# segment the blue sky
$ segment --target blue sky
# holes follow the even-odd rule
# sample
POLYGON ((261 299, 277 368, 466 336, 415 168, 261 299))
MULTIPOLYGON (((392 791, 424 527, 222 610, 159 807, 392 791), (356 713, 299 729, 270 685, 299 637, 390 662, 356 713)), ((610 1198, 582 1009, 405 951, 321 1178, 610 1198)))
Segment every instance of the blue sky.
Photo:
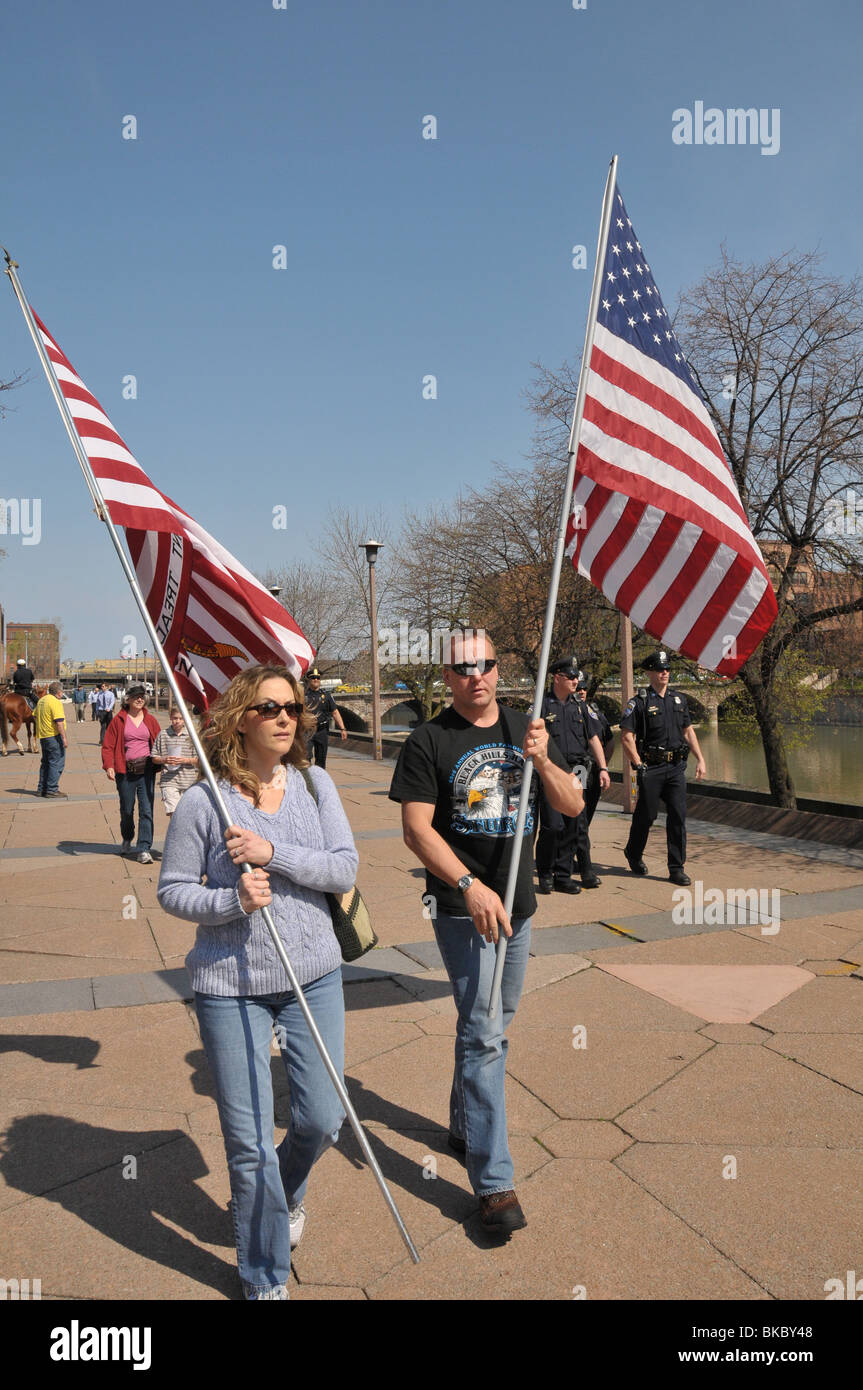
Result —
MULTIPOLYGON (((404 507, 449 500, 465 482, 488 483, 496 461, 519 464, 529 446, 532 422, 522 397, 537 359, 554 366, 580 353, 603 186, 610 155, 620 154, 620 185, 666 305, 716 261, 722 241, 744 260, 819 246, 828 270, 850 277, 860 271, 861 10, 852 0, 708 4, 684 0, 589 0, 582 11, 566 0, 364 0, 364 4, 259 0, 148 0, 146 6, 30 0, 7 26, 0 68, 0 117, 5 134, 0 192, 0 241, 12 251, 31 302, 154 482, 190 512, 251 569, 310 559, 330 505, 383 506, 397 522, 404 507), (671 140, 673 110, 708 106, 780 109, 782 143, 773 157, 754 146, 679 146, 671 140), (589 269, 572 269, 571 247, 587 245, 589 269), (289 507, 289 530, 272 529, 273 506, 289 507), (438 399, 423 400, 422 380, 436 375, 438 399), (437 117, 437 140, 421 138, 426 115, 437 117), (287 270, 272 268, 275 245, 287 247, 287 270), (137 377, 137 400, 123 400, 122 381, 137 377), (127 115, 137 118, 137 140, 121 138, 127 115)), ((5 282, 0 298, 0 380, 30 367, 31 383, 8 398, 13 410, 0 424, 0 496, 42 498, 42 540, 1 536, 0 599, 8 620, 62 618, 67 658, 118 655, 123 636, 142 629, 106 533, 98 523, 11 289, 5 282)))

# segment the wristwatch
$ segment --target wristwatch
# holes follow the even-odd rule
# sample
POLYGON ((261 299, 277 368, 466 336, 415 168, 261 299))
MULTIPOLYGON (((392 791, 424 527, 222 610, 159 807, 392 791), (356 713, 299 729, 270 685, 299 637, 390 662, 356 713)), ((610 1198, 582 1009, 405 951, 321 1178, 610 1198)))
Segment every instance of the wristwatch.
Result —
POLYGON ((475 876, 469 873, 467 873, 458 879, 456 887, 463 893, 466 892, 475 880, 475 876))

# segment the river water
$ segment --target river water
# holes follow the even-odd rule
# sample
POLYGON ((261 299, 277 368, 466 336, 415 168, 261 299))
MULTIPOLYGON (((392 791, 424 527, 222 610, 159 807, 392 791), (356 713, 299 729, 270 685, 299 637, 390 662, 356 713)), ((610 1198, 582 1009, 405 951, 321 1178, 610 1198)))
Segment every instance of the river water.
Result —
MULTIPOLYGON (((863 726, 787 725, 784 729, 790 771, 796 795, 837 802, 863 803, 863 726)), ((765 760, 760 738, 745 740, 721 725, 718 731, 703 722, 696 730, 707 767, 707 780, 769 791, 765 760)), ((621 770, 618 735, 611 767, 621 770)), ((694 779, 694 759, 690 757, 687 766, 687 777, 694 779)))
MULTIPOLYGON (((847 725, 807 725, 792 724, 784 727, 786 750, 795 794, 827 801, 863 804, 863 726, 847 725)), ((760 738, 745 738, 721 722, 718 731, 706 721, 697 726, 697 733, 707 766, 707 780, 769 792, 766 766, 760 738)), ((616 733, 611 768, 621 771, 620 739, 616 733)), ((694 779, 695 760, 690 758, 687 765, 687 778, 694 779)), ((400 724, 386 724, 383 731, 401 732, 404 726, 400 724)))

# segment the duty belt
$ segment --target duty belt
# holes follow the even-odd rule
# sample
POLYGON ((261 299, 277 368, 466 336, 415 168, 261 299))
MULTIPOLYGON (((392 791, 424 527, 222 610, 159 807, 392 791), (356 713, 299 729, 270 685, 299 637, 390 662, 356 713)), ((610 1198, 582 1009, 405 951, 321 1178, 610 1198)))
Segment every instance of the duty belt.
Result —
POLYGON ((645 750, 642 755, 642 761, 648 766, 657 766, 667 764, 675 764, 688 758, 689 748, 685 748, 672 750, 668 749, 657 749, 645 750))

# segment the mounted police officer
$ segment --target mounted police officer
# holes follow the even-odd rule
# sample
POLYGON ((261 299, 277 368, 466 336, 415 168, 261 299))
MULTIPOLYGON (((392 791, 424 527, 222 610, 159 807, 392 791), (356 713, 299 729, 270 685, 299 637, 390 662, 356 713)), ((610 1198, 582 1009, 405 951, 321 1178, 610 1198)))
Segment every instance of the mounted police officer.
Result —
POLYGON ((304 684, 306 712, 316 717, 316 729, 308 740, 308 758, 320 767, 325 767, 328 749, 330 717, 334 718, 339 728, 342 741, 346 740, 347 732, 341 715, 331 694, 321 690, 321 678, 318 668, 314 667, 306 673, 304 684))
MULTIPOLYGON (((584 704, 576 695, 580 673, 575 657, 567 657, 553 663, 549 668, 553 678, 552 691, 544 696, 541 711, 551 738, 555 741, 569 769, 576 770, 583 787, 587 784, 590 770, 596 763, 600 784, 606 788, 611 784, 597 726, 584 704)), ((582 891, 572 878, 574 854, 583 888, 597 888, 601 883, 592 866, 587 817, 584 811, 577 817, 566 816, 552 809, 544 798, 541 803, 541 825, 536 848, 536 863, 539 892, 547 894, 553 890, 573 894, 582 891)))
POLYGON ((36 702, 32 689, 34 674, 27 664, 25 658, 18 658, 12 680, 12 693, 23 695, 29 704, 31 709, 35 707, 36 702))
POLYGON ((667 815, 666 827, 669 880, 686 887, 691 881, 684 871, 686 852, 686 762, 690 749, 697 759, 696 780, 705 777, 706 767, 691 720, 685 694, 669 687, 669 653, 661 648, 648 656, 640 665, 648 674, 650 686, 640 689, 626 707, 620 725, 624 751, 637 774, 639 791, 628 840, 624 853, 632 873, 641 875, 649 873, 642 857, 650 829, 658 813, 660 801, 665 804, 667 815))
MULTIPOLYGON (((604 757, 604 766, 608 768, 614 745, 614 736, 609 721, 596 704, 587 701, 587 690, 588 678, 583 671, 579 671, 578 680, 577 697, 583 704, 593 721, 593 731, 599 737, 604 757)), ((601 774, 599 762, 592 761, 586 788, 584 792, 586 822, 590 825, 597 806, 601 790, 600 779, 601 774)))

